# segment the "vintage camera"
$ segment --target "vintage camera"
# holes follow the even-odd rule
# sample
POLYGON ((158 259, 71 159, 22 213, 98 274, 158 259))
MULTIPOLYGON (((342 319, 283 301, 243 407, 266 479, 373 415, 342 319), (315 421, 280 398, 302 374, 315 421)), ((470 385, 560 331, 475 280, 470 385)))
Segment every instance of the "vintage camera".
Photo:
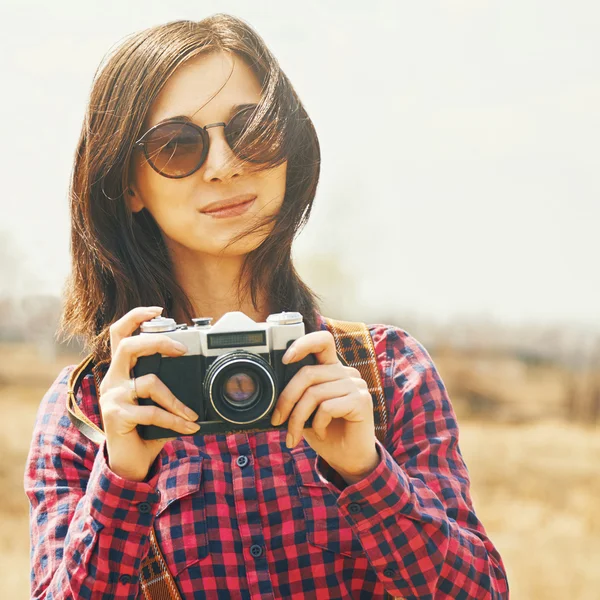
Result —
MULTIPOLYGON (((213 326, 210 318, 193 319, 194 326, 178 325, 172 318, 158 317, 142 324, 140 335, 158 332, 182 343, 188 348, 187 353, 179 357, 170 357, 157 354, 139 358, 133 370, 135 378, 151 373, 157 375, 178 399, 199 414, 200 434, 228 433, 277 429, 285 425, 273 426, 270 421, 278 396, 290 380, 303 366, 317 363, 314 354, 292 364, 284 365, 281 360, 288 347, 305 332, 302 314, 295 312, 286 312, 270 315, 265 323, 258 323, 241 312, 228 312, 213 326)), ((155 426, 138 425, 138 433, 145 439, 152 439, 179 436, 178 432, 155 426)), ((155 405, 151 399, 138 398, 141 405, 155 405)), ((304 426, 311 427, 314 412, 304 426)))

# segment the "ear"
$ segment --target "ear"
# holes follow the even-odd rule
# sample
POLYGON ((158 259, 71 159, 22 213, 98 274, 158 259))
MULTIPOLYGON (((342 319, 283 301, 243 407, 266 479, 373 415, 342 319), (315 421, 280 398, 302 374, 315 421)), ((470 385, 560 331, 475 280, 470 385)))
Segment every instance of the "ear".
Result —
POLYGON ((125 198, 131 212, 136 213, 140 212, 144 207, 144 205, 139 194, 133 185, 131 185, 126 188, 125 193, 125 198))

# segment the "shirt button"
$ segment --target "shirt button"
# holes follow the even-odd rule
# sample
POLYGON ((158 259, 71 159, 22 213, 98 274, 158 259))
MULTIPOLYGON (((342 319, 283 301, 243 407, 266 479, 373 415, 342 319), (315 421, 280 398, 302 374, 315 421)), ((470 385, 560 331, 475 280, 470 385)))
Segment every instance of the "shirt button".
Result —
POLYGON ((362 511, 360 504, 356 503, 350 503, 348 506, 349 513, 356 514, 362 511))
POLYGON ((249 460, 247 456, 243 455, 237 458, 237 465, 242 468, 246 466, 248 464, 249 460))
POLYGON ((147 502, 142 502, 138 505, 138 509, 140 513, 149 513, 151 509, 151 507, 149 503, 147 502))
POLYGON ((390 568, 386 568, 383 572, 384 576, 392 578, 395 574, 395 570, 390 568))
POLYGON ((260 557, 263 553, 263 550, 261 546, 255 544, 250 547, 250 552, 252 556, 256 558, 260 557))
POLYGON ((122 575, 119 578, 120 583, 125 584, 123 585, 131 583, 131 576, 126 574, 122 575))

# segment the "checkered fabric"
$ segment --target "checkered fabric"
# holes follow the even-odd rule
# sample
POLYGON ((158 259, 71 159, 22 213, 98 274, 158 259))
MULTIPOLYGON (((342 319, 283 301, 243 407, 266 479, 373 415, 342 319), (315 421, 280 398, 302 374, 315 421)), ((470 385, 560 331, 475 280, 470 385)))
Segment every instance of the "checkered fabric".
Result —
MULTIPOLYGON (((68 380, 74 367, 66 367, 44 397, 38 412, 25 472, 25 490, 31 505, 31 598, 147 598, 140 580, 143 562, 149 553, 152 528, 169 572, 184 599, 335 598, 384 598, 384 592, 407 599, 428 598, 477 599, 508 598, 504 564, 474 512, 470 497, 468 474, 459 450, 456 420, 444 386, 426 350, 404 330, 375 324, 369 327, 390 422, 384 444, 376 440, 380 462, 371 474, 349 486, 303 441, 291 450, 285 447, 285 431, 277 430, 247 434, 181 436, 166 443, 143 483, 120 478, 107 467, 105 444, 95 445, 72 424, 66 409, 68 380)), ((102 423, 93 375, 83 377, 75 401, 82 414, 99 428, 102 423)))

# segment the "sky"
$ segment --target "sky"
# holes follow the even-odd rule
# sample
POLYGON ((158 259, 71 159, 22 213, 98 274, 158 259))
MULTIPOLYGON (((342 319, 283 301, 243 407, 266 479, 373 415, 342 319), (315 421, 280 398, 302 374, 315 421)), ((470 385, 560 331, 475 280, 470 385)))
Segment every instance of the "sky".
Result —
POLYGON ((94 72, 105 54, 129 33, 176 19, 198 20, 219 11, 245 18, 263 37, 294 85, 315 124, 322 146, 322 174, 311 220, 295 244, 294 254, 302 276, 323 296, 333 317, 337 306, 345 316, 409 314, 440 320, 487 318, 502 323, 569 323, 600 330, 600 180, 598 176, 600 125, 600 4, 592 1, 515 0, 381 1, 162 1, 15 2, 3 3, 0 25, 3 91, 0 102, 3 129, 0 243, 0 294, 59 293, 69 270, 69 222, 67 192, 74 153, 94 72))

